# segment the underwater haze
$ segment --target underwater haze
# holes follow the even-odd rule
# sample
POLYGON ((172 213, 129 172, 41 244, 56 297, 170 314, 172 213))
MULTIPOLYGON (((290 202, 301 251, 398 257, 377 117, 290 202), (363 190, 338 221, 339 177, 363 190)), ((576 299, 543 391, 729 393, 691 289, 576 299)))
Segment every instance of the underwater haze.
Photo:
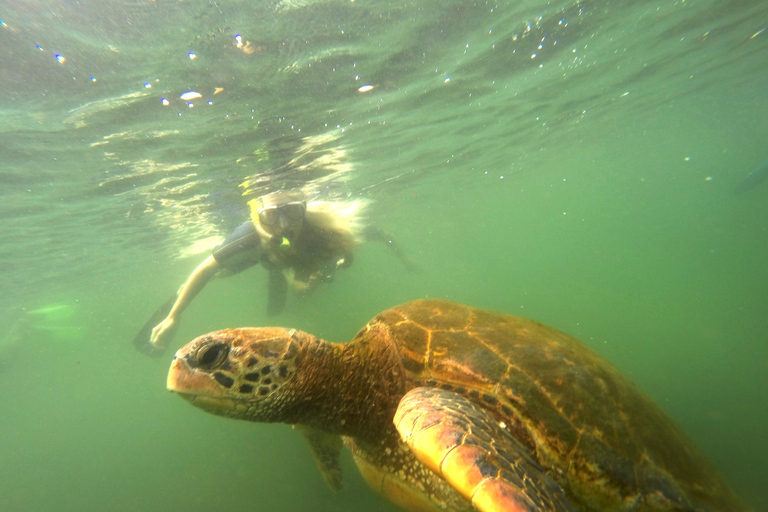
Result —
POLYGON ((394 507, 366 487, 347 453, 344 489, 334 494, 326 487, 303 441, 290 427, 233 421, 207 414, 165 390, 172 352, 200 334, 225 327, 277 325, 302 329, 330 341, 347 341, 376 313, 405 301, 432 296, 535 319, 581 339, 623 371, 678 422, 754 510, 768 510, 768 68, 768 3, 762 0, 533 0, 492 2, 455 0, 0 0, 0 474, 0 512, 110 510, 395 511, 394 507), (282 315, 265 317, 267 273, 258 267, 208 285, 189 308, 171 346, 159 360, 138 353, 130 342, 145 322, 226 235, 248 217, 247 201, 265 191, 303 185, 318 197, 370 199, 370 219, 390 232, 422 270, 414 275, 382 243, 361 245, 353 265, 308 298, 291 297, 282 315))

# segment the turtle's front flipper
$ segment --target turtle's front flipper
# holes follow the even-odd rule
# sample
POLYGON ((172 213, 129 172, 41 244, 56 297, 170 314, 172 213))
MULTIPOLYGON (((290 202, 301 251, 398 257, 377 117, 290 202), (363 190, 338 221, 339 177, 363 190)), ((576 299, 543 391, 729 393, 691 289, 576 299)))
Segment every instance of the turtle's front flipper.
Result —
POLYGON ((306 425, 296 424, 292 427, 303 435, 308 443, 312 454, 321 473, 327 485, 335 492, 340 490, 342 486, 342 470, 340 464, 340 454, 343 444, 341 437, 306 425))
POLYGON ((411 390, 401 400, 394 418, 394 423, 402 438, 419 460, 447 481, 481 512, 572 512, 574 509, 560 487, 544 473, 540 466, 531 458, 526 447, 519 442, 502 426, 497 423, 485 410, 461 395, 439 389, 422 387, 411 390))

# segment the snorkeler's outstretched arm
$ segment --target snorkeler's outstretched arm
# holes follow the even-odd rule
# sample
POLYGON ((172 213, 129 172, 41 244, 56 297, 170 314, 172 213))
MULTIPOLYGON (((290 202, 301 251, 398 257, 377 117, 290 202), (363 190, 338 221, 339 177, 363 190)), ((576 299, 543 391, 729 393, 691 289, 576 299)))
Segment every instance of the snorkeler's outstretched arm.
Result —
POLYGON ((153 329, 150 339, 150 343, 159 349, 164 349, 171 340, 178 327, 178 322, 182 313, 188 306, 197 294, 204 288, 207 283, 216 273, 220 269, 220 265, 212 255, 206 258, 192 273, 186 281, 178 291, 176 300, 167 316, 153 329))
POLYGON ((400 246, 391 235, 380 227, 373 225, 368 225, 364 231, 364 236, 367 241, 380 241, 386 244, 391 250, 395 252, 408 270, 412 272, 418 272, 421 270, 418 264, 408 258, 402 250, 400 246))

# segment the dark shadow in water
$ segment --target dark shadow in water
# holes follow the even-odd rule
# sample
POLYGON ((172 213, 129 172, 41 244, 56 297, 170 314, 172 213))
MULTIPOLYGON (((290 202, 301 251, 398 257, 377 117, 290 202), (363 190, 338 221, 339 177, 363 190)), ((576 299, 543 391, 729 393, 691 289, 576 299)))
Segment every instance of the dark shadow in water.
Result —
POLYGON ((734 191, 738 194, 744 193, 755 188, 768 179, 768 161, 767 161, 752 171, 737 183, 734 191))

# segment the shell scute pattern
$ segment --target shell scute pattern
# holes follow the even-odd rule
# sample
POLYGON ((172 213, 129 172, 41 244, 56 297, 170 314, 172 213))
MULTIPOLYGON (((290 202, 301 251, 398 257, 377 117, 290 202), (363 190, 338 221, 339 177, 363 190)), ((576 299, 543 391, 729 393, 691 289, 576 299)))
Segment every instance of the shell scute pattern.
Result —
POLYGON ((731 495, 699 452, 689 450, 690 441, 637 387, 591 350, 568 335, 534 321, 440 302, 438 306, 409 303, 378 317, 388 323, 406 368, 415 368, 415 384, 450 389, 485 407, 559 479, 586 496, 606 495, 606 503, 622 502, 630 506, 635 502, 684 503, 686 494, 671 474, 702 495, 731 495), (691 482, 708 482, 719 490, 700 492, 691 482), (427 332, 426 354, 423 334, 414 342, 413 332, 427 332))

